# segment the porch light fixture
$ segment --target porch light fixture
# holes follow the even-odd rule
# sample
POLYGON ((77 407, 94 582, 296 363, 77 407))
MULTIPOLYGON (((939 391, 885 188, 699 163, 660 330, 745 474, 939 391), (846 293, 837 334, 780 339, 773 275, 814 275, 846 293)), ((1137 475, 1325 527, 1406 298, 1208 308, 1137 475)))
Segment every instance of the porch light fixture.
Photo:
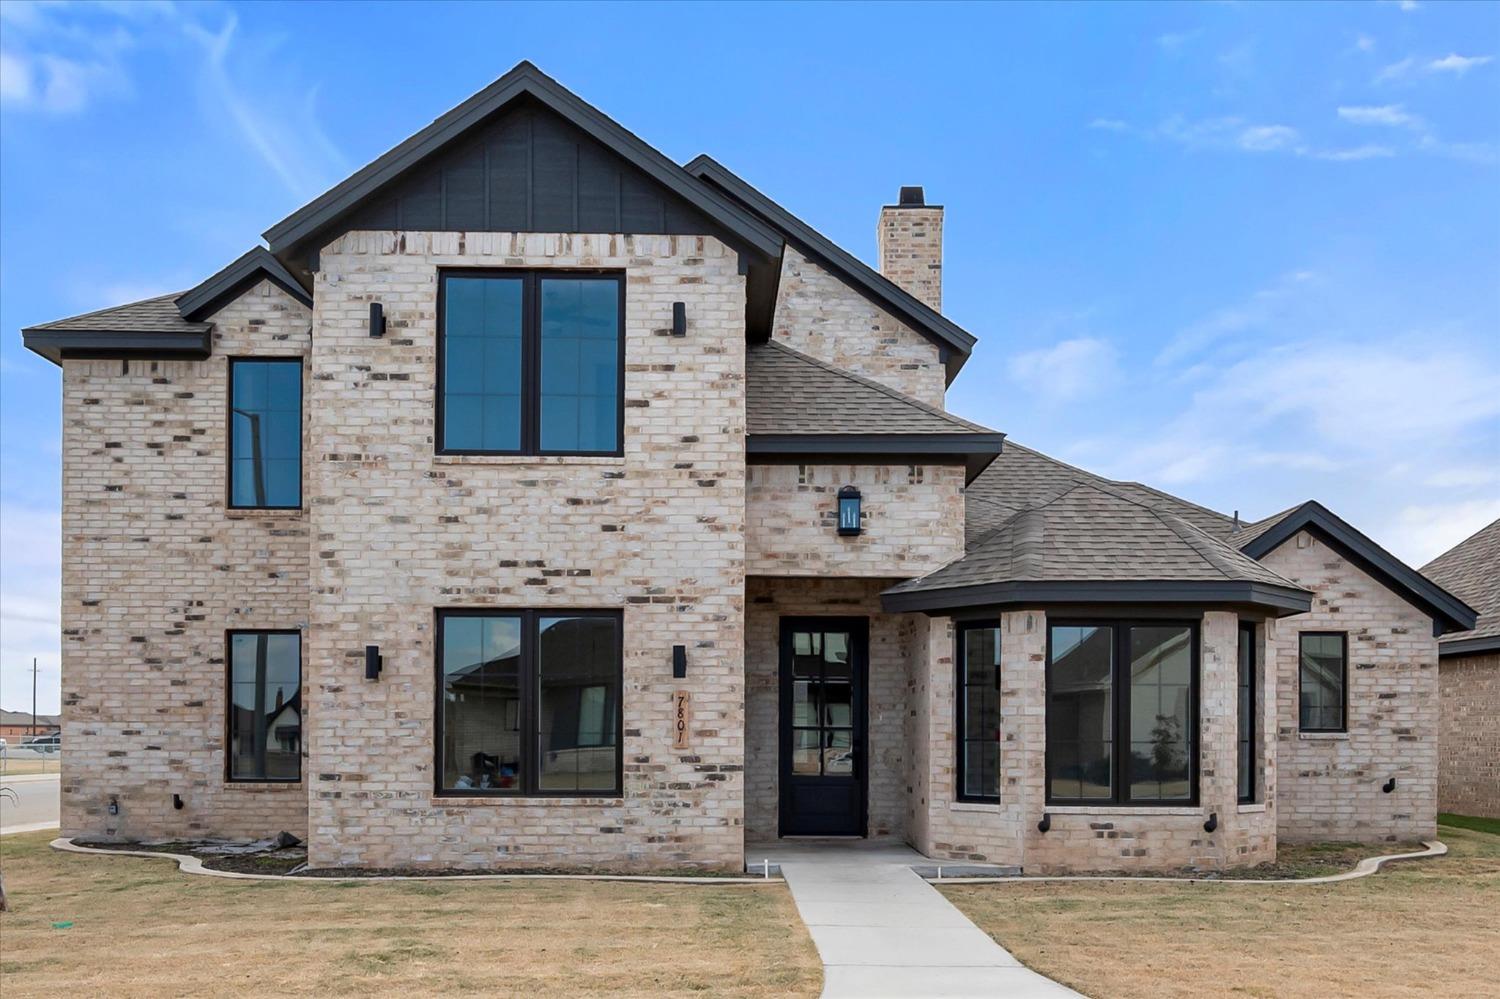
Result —
POLYGON ((687 327, 685 302, 673 302, 672 313, 671 336, 676 337, 686 337, 687 327))
POLYGON ((839 490, 837 500, 838 522, 837 535, 842 536, 858 536, 861 532, 861 494, 855 486, 844 486, 839 490))
POLYGON ((370 680, 377 680, 383 667, 383 661, 378 645, 366 645, 365 650, 365 679, 370 680))
POLYGON ((686 677, 687 666, 686 655, 686 647, 683 645, 674 645, 672 649, 672 667, 674 679, 682 679, 686 677))
POLYGON ((370 306, 369 319, 369 337, 378 338, 384 335, 386 326, 382 303, 372 302, 370 306))

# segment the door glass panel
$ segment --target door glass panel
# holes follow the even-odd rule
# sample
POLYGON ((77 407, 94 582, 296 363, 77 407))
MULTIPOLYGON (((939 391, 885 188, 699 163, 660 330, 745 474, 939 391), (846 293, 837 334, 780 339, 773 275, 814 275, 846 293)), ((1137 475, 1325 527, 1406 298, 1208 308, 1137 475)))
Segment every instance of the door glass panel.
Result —
POLYGON ((849 729, 832 729, 825 732, 824 773, 828 775, 850 776, 854 773, 853 732, 849 729))
POLYGON ((810 775, 815 776, 820 774, 820 729, 794 729, 792 736, 792 773, 799 775, 810 775))
POLYGON ((791 636, 791 678, 792 774, 815 776, 850 776, 855 773, 854 714, 855 697, 851 633, 843 631, 794 631, 791 636))

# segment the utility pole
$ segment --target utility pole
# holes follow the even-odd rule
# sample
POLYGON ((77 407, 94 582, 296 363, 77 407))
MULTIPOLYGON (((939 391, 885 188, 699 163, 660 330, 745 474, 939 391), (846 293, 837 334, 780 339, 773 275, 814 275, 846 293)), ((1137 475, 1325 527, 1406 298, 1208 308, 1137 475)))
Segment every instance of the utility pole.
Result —
POLYGON ((36 736, 37 722, 36 699, 36 691, 38 667, 36 657, 34 657, 32 671, 33 675, 32 694, 32 711, 31 734, 33 740, 36 736))

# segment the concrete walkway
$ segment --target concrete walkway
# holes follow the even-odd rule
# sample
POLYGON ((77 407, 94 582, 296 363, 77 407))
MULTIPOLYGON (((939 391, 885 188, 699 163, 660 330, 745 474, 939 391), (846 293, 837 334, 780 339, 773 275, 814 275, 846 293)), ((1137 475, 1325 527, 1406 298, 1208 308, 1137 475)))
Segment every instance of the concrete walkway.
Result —
POLYGON ((1024 967, 911 869, 912 865, 932 863, 911 849, 897 844, 861 841, 786 841, 747 848, 746 857, 752 869, 765 858, 779 865, 825 967, 824 998, 893 999, 908 997, 994 997, 998 999, 1057 999, 1078 994, 1024 967))

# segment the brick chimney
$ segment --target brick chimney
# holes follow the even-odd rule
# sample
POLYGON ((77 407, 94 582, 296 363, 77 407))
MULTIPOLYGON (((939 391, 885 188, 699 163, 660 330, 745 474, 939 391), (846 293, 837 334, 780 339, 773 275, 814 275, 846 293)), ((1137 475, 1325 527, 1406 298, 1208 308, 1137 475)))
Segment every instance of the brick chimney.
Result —
POLYGON ((942 249, 943 207, 926 205, 923 188, 919 186, 904 186, 900 189, 899 204, 882 206, 877 233, 881 274, 935 310, 942 311, 942 249))

